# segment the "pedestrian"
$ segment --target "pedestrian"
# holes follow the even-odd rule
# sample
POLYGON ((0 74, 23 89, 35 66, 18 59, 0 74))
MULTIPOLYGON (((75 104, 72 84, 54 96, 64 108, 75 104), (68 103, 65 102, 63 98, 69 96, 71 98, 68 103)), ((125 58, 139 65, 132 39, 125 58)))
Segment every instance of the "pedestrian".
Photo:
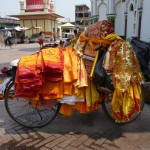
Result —
POLYGON ((11 44, 12 32, 11 34, 10 30, 6 30, 5 35, 6 39, 5 40, 5 46, 8 45, 8 42, 10 46, 11 44))
POLYGON ((71 40, 71 45, 73 48, 75 44, 75 42, 76 44, 78 37, 79 39, 78 34, 77 30, 74 30, 74 35, 72 39, 71 40))
POLYGON ((39 38, 38 42, 40 46, 40 50, 43 46, 43 41, 44 43, 43 37, 43 33, 41 31, 39 34, 39 38))
POLYGON ((64 47, 66 47, 70 45, 70 39, 67 39, 64 44, 64 47))
POLYGON ((61 40, 60 41, 58 47, 62 49, 63 51, 64 49, 64 44, 65 42, 61 40))

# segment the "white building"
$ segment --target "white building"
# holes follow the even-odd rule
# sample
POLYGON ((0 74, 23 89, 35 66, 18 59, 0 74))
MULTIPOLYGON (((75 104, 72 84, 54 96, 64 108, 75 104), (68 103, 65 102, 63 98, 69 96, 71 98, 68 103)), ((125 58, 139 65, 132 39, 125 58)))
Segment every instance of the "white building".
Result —
POLYGON ((124 37, 129 38, 133 36, 135 37, 139 37, 142 40, 146 41, 150 41, 150 26, 149 28, 150 21, 150 17, 147 16, 150 14, 150 0, 91 0, 91 17, 93 20, 93 22, 98 21, 104 20, 106 19, 112 21, 114 25, 115 33, 119 35, 124 37))
POLYGON ((68 22, 62 25, 61 26, 61 30, 62 34, 61 37, 64 38, 70 38, 71 40, 72 36, 73 38, 75 27, 76 26, 68 22))

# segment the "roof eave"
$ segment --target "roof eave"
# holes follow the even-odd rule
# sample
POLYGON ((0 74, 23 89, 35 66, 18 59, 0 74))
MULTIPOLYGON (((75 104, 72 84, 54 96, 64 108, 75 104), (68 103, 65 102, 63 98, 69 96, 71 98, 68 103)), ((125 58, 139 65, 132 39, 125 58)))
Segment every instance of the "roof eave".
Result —
POLYGON ((20 18, 26 16, 43 16, 43 15, 47 16, 51 16, 57 18, 64 18, 64 17, 55 13, 34 13, 36 14, 30 13, 25 13, 23 14, 12 15, 8 15, 9 17, 20 18))

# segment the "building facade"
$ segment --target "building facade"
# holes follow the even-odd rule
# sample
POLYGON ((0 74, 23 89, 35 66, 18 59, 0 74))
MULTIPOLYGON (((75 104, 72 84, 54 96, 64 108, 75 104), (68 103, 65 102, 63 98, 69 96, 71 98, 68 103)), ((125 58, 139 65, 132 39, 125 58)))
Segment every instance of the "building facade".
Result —
POLYGON ((70 38, 71 39, 74 35, 75 25, 74 25, 69 22, 66 23, 61 25, 61 29, 62 33, 61 37, 64 38, 70 38))
MULTIPOLYGON (((20 0, 20 13, 17 15, 11 15, 11 17, 15 17, 20 19, 20 26, 23 27, 29 28, 31 29, 24 32, 26 32, 26 36, 30 37, 34 34, 41 32, 41 31, 46 32, 52 33, 53 35, 57 33, 59 34, 59 30, 58 26, 59 24, 57 18, 63 18, 63 16, 61 16, 55 13, 55 5, 53 1, 45 0, 20 0), (40 32, 39 30, 40 28, 40 32)), ((52 36, 47 34, 46 36, 52 36)))
POLYGON ((148 23, 150 23, 150 18, 147 17, 148 14, 150 14, 150 8, 149 10, 150 2, 149 0, 91 0, 91 17, 93 22, 98 21, 104 20, 108 20, 112 21, 113 25, 114 25, 115 33, 123 37, 129 38, 132 37, 137 37, 141 39, 142 40, 149 41, 150 35, 150 31, 148 28, 148 23), (147 31, 146 29, 147 27, 147 31))
POLYGON ((91 11, 90 11, 88 6, 85 4, 81 4, 83 5, 75 5, 75 26, 77 30, 78 28, 82 30, 84 30, 84 28, 91 24, 91 11))

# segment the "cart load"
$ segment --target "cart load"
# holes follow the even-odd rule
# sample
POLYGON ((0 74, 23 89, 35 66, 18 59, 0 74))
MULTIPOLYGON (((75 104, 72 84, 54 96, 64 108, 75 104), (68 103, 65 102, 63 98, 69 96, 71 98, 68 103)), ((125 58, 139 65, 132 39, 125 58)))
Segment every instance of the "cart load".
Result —
POLYGON ((44 106, 51 110, 50 106, 59 102, 62 104, 59 112, 62 114, 71 116, 74 110, 84 113, 90 112, 99 109, 99 102, 110 102, 111 104, 112 115, 116 122, 128 122, 135 113, 140 113, 141 109, 140 105, 142 100, 141 89, 141 84, 144 80, 144 78, 140 68, 139 62, 134 52, 132 45, 114 33, 114 31, 111 22, 105 20, 94 23, 86 28, 80 35, 74 47, 69 46, 63 49, 58 46, 57 48, 49 48, 43 49, 39 52, 28 56, 23 56, 19 61, 14 84, 15 86, 15 96, 25 98, 30 100, 32 106, 44 106), (109 97, 111 92, 111 98, 109 97))

